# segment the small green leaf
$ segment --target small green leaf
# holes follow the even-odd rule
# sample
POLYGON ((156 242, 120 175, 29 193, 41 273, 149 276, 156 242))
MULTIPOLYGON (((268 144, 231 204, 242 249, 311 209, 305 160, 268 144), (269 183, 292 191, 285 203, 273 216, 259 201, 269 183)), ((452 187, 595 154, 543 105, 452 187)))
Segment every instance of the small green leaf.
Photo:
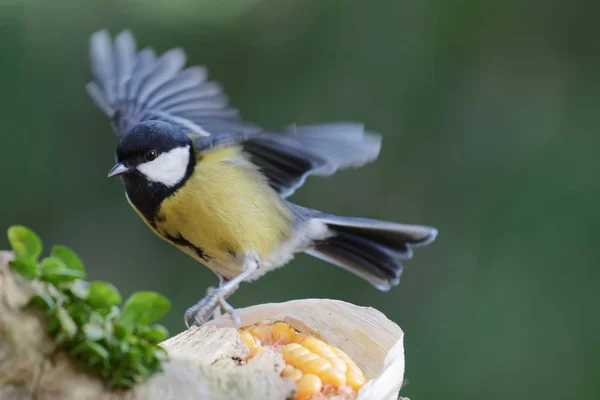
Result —
POLYGON ((94 366, 96 365, 102 361, 99 356, 91 356, 89 359, 88 363, 90 366, 94 366))
POLYGON ((87 299, 88 296, 90 283, 83 280, 78 279, 68 284, 67 289, 76 297, 83 300, 87 299))
POLYGON ((68 312, 71 317, 75 320, 78 326, 82 326, 87 323, 91 322, 90 320, 91 306, 79 300, 74 300, 67 297, 65 308, 68 312))
POLYGON ((68 338, 72 338, 76 335, 77 331, 77 325, 65 309, 61 307, 58 310, 58 317, 60 324, 62 332, 66 334, 68 338))
POLYGON ((74 348, 70 353, 73 356, 77 356, 80 354, 86 353, 88 352, 99 357, 103 360, 108 360, 110 356, 108 351, 102 346, 97 343, 90 341, 85 341, 74 348))
POLYGON ((47 293, 51 296, 56 304, 64 304, 69 302, 69 298, 68 297, 65 293, 57 288, 54 284, 50 283, 46 283, 46 289, 47 293))
POLYGON ((95 281, 90 284, 88 296, 88 301, 91 306, 95 308, 111 308, 112 306, 120 304, 122 302, 122 298, 118 290, 112 284, 104 282, 99 281, 95 281))
POLYGON ((81 271, 84 271, 84 267, 81 260, 74 251, 67 247, 59 245, 55 245, 51 250, 51 256, 60 259, 64 264, 68 268, 81 271))
POLYGON ((137 336, 133 335, 131 335, 127 337, 127 342, 132 346, 136 346, 139 344, 139 340, 137 336))
POLYGON ((36 259, 39 257, 42 252, 43 247, 40 238, 31 230, 23 226, 18 225, 16 226, 11 226, 8 230, 8 238, 14 253, 18 256, 27 258, 36 259))
POLYGON ((121 341, 119 345, 119 350, 123 353, 128 353, 130 350, 130 344, 125 341, 121 341))
POLYGON ((132 294, 126 302, 121 313, 120 322, 131 330, 137 324, 147 325, 163 317, 169 310, 171 306, 170 301, 165 297, 155 292, 143 291, 132 294))
POLYGON ((114 324, 114 335, 119 339, 123 339, 129 334, 130 334, 133 329, 129 330, 130 329, 119 321, 114 324))
POLYGON ((39 267, 37 261, 31 258, 28 258, 24 256, 17 256, 17 258, 9 262, 10 267, 24 279, 27 280, 32 280, 36 278, 39 274, 39 267))
POLYGON ((84 324, 83 329, 84 333, 87 339, 91 341, 97 341, 105 337, 105 333, 103 328, 99 325, 95 324, 84 324))
POLYGON ((69 282, 77 279, 81 279, 85 278, 85 273, 79 270, 67 268, 63 262, 59 259, 54 257, 49 257, 42 260, 41 265, 42 279, 49 282, 56 284, 64 282, 69 282))
POLYGON ((120 377, 120 378, 113 380, 109 383, 109 387, 118 386, 126 388, 129 388, 133 386, 133 382, 131 379, 124 377, 120 377))
POLYGON ((56 307, 56 303, 52 297, 46 293, 40 292, 33 295, 30 299, 27 305, 28 306, 40 307, 45 310, 54 311, 56 307))
POLYGON ((65 264, 59 259, 55 257, 46 257, 48 258, 44 258, 41 262, 41 266, 42 274, 47 270, 49 271, 57 269, 65 269, 67 268, 65 264))
POLYGON ((149 377, 151 376, 153 372, 148 368, 146 368, 143 364, 139 364, 141 365, 138 365, 138 373, 139 373, 144 377, 149 377))
POLYGON ((166 328, 159 324, 150 326, 147 332, 144 332, 143 337, 151 343, 154 344, 160 343, 168 337, 168 332, 166 328))

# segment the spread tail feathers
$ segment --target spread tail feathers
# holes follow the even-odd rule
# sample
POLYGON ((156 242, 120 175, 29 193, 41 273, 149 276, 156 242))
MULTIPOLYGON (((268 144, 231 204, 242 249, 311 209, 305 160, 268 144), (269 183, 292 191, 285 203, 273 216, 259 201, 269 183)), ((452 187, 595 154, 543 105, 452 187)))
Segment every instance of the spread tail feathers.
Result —
POLYGON ((318 214, 312 217, 327 225, 332 235, 324 240, 316 242, 312 248, 306 252, 315 257, 331 263, 347 270, 363 278, 380 290, 385 291, 398 284, 402 269, 401 260, 406 260, 412 258, 412 248, 429 244, 436 238, 438 232, 435 228, 413 225, 408 225, 361 218, 341 217, 325 214, 318 214))

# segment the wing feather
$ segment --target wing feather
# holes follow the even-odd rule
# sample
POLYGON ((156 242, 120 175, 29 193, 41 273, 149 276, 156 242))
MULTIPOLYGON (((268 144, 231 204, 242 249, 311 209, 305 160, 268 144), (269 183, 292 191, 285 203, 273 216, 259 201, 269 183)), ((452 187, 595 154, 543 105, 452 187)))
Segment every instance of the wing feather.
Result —
POLYGON ((113 127, 118 136, 123 136, 136 125, 147 120, 160 120, 176 125, 190 133, 207 135, 250 130, 256 131, 260 128, 241 119, 237 110, 229 107, 228 99, 221 87, 215 82, 207 81, 208 73, 204 66, 194 66, 184 69, 186 62, 186 54, 181 48, 171 49, 158 56, 152 48, 145 48, 138 52, 134 36, 128 31, 123 31, 112 40, 106 30, 94 33, 90 39, 90 58, 93 81, 86 85, 89 95, 101 110, 112 119, 113 127))

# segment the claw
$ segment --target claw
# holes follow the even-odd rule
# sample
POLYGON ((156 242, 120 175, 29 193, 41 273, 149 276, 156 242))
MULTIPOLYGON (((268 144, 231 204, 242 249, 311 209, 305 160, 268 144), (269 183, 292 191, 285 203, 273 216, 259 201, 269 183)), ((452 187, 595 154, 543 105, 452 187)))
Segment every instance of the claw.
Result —
POLYGON ((236 277, 226 281, 221 275, 217 274, 219 278, 219 288, 208 287, 206 296, 193 306, 187 309, 184 315, 184 324, 189 328, 189 321, 194 319, 194 325, 201 326, 209 320, 219 306, 230 315, 236 328, 241 327, 241 321, 238 314, 233 307, 226 302, 226 299, 236 291, 240 283, 258 269, 258 261, 255 255, 247 255, 241 273, 236 277))

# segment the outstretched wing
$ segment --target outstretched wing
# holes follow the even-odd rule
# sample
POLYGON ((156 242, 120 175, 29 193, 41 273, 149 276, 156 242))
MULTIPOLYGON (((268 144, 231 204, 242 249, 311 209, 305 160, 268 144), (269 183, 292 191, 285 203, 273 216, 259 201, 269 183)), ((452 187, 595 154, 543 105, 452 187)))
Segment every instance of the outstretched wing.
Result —
POLYGON ((248 155, 251 161, 267 176, 270 186, 285 198, 292 195, 297 188, 301 186, 309 175, 328 176, 340 169, 351 167, 359 167, 378 158, 381 145, 381 135, 364 131, 364 125, 356 123, 331 123, 326 124, 303 126, 289 126, 276 133, 262 132, 231 133, 214 135, 196 140, 195 147, 199 151, 221 146, 240 144, 248 155))
POLYGON ((376 134, 365 132, 363 125, 354 123, 335 123, 305 126, 289 126, 276 133, 263 132, 258 126, 241 120, 237 110, 229 107, 227 98, 218 84, 207 80, 207 69, 201 66, 194 66, 184 69, 186 58, 184 51, 178 48, 167 51, 158 57, 152 48, 145 48, 138 52, 133 35, 128 31, 123 31, 112 40, 107 31, 100 31, 93 34, 90 39, 91 64, 94 80, 85 86, 93 100, 112 121, 113 128, 118 135, 123 136, 139 123, 147 120, 161 120, 180 127, 189 133, 203 136, 194 143, 198 151, 239 143, 249 155, 250 160, 266 175, 271 186, 284 197, 290 196, 310 175, 327 176, 342 168, 361 166, 376 159, 380 151, 381 137, 376 134))
POLYGON ((245 131, 259 131, 258 127, 242 120, 237 110, 228 106, 228 100, 219 84, 207 80, 207 69, 202 66, 194 66, 184 69, 186 58, 185 52, 179 48, 170 49, 158 57, 152 48, 145 48, 138 52, 133 35, 128 31, 123 31, 112 40, 106 30, 94 33, 90 39, 90 53, 93 81, 86 85, 86 89, 96 104, 112 121, 113 129, 121 137, 137 124, 146 120, 161 120, 183 128, 190 133, 203 135, 245 131))

